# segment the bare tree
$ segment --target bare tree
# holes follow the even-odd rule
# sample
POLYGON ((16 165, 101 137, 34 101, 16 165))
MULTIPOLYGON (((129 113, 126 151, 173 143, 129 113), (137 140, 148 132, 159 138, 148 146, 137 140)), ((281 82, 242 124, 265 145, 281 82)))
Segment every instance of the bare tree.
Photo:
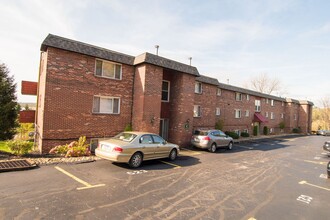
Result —
POLYGON ((315 130, 320 130, 318 129, 325 130, 329 130, 330 128, 330 97, 324 97, 326 98, 322 98, 319 102, 321 106, 320 108, 314 108, 313 111, 312 118, 313 116, 312 129, 315 130))
POLYGON ((276 78, 269 77, 266 73, 263 73, 250 79, 250 82, 245 84, 244 87, 263 93, 270 94, 277 92, 278 94, 276 95, 281 95, 281 93, 284 93, 284 88, 281 82, 278 78, 274 77, 276 78))

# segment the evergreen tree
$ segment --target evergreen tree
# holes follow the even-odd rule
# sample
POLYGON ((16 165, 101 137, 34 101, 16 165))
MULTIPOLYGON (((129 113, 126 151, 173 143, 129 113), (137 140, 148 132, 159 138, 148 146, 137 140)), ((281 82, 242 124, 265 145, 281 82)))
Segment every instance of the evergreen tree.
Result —
POLYGON ((12 139, 15 134, 15 130, 18 125, 17 120, 18 115, 17 108, 16 87, 13 76, 9 76, 9 70, 3 62, 0 66, 0 140, 5 140, 12 139))

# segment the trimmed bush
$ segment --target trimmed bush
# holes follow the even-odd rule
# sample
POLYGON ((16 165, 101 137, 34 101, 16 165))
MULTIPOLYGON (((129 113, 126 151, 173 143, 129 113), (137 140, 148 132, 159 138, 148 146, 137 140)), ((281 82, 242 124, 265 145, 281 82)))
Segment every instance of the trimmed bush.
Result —
POLYGON ((270 134, 269 133, 269 130, 267 126, 264 126, 263 130, 263 134, 266 135, 270 134))
POLYGON ((226 131, 225 134, 233 138, 234 139, 239 139, 239 135, 238 134, 234 132, 226 131))
POLYGON ((34 143, 29 141, 15 140, 13 141, 7 141, 6 144, 9 149, 16 155, 22 155, 26 154, 30 151, 32 150, 33 146, 34 143))
POLYGON ((301 133, 301 128, 299 126, 298 128, 294 128, 292 129, 292 133, 301 133))
POLYGON ((245 132, 242 132, 241 135, 241 137, 249 137, 250 136, 249 133, 245 132))

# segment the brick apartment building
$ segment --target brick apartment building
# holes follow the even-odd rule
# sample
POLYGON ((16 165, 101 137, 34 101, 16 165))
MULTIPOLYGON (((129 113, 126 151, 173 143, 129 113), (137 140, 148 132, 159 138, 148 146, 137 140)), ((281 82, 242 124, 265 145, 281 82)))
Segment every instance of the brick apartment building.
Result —
POLYGON ((46 37, 41 46, 41 55, 37 95, 36 128, 36 141, 41 152, 46 153, 51 147, 69 142, 78 138, 83 135, 92 141, 99 138, 112 136, 124 130, 130 124, 134 130, 151 132, 159 134, 169 141, 183 146, 188 145, 193 131, 198 128, 214 128, 217 122, 221 122, 224 131, 247 132, 252 134, 253 126, 258 125, 260 132, 265 125, 269 128, 271 133, 280 133, 279 123, 284 122, 285 126, 284 132, 291 132, 293 128, 301 128, 302 132, 309 133, 311 129, 312 102, 291 99, 286 99, 220 83, 216 79, 200 75, 196 67, 191 66, 148 53, 145 53, 135 57, 50 34, 46 37))

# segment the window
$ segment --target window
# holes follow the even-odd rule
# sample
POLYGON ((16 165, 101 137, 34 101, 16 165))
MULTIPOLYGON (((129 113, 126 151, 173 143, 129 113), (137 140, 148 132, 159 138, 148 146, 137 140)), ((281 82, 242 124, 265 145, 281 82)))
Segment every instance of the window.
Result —
POLYGON ((94 96, 93 99, 93 113, 97 113, 114 114, 119 114, 120 112, 120 98, 110 97, 106 97, 94 96))
POLYGON ((239 136, 240 136, 240 130, 234 130, 235 133, 239 136))
POLYGON ((154 143, 159 144, 164 143, 164 139, 159 136, 155 135, 152 135, 153 141, 154 143))
POLYGON ((298 115, 294 114, 294 120, 297 120, 297 116, 298 115))
POLYGON ((95 74, 97 76, 99 76, 114 79, 121 79, 122 75, 122 66, 119 64, 114 63, 97 59, 96 61, 95 74))
POLYGON ((200 94, 202 93, 202 84, 199 82, 195 82, 195 93, 200 94))
POLYGON ((221 92, 222 92, 220 88, 217 88, 217 96, 221 96, 221 92))
POLYGON ((270 128, 270 133, 271 135, 274 131, 274 128, 270 128))
POLYGON ((170 88, 170 82, 168 81, 162 81, 162 99, 160 99, 164 102, 169 102, 170 88))
POLYGON ((275 119, 274 113, 272 112, 271 111, 270 117, 271 119, 275 119))
POLYGON ((274 106, 274 100, 271 100, 271 106, 274 106))
POLYGON ((194 105, 194 109, 193 116, 196 117, 201 117, 201 107, 198 105, 194 105))
POLYGON ((242 94, 240 93, 236 93, 235 97, 236 101, 242 101, 242 94))
POLYGON ((212 132, 211 133, 212 136, 220 137, 220 132, 218 131, 214 131, 212 132))
POLYGON ((216 115, 219 116, 220 116, 220 108, 218 106, 216 109, 216 115))
POLYGON ((261 104, 260 100, 255 100, 255 110, 256 112, 260 112, 261 110, 261 105, 259 104, 261 104))
POLYGON ((241 110, 239 109, 235 109, 235 118, 241 118, 241 110))
POLYGON ((245 113, 245 117, 249 117, 250 115, 249 110, 246 110, 245 113))
POLYGON ((244 129, 243 132, 245 133, 249 133, 249 130, 248 129, 244 129))
POLYGON ((246 95, 246 100, 249 101, 250 99, 249 94, 246 95))
POLYGON ((267 117, 269 117, 268 112, 265 112, 265 117, 269 118, 267 117))
POLYGON ((281 113, 281 117, 283 120, 284 116, 284 113, 281 113))
POLYGON ((267 97, 266 102, 267 105, 269 103, 269 99, 267 97))
POLYGON ((153 142, 151 135, 145 135, 141 137, 139 141, 141 144, 152 144, 153 142))

